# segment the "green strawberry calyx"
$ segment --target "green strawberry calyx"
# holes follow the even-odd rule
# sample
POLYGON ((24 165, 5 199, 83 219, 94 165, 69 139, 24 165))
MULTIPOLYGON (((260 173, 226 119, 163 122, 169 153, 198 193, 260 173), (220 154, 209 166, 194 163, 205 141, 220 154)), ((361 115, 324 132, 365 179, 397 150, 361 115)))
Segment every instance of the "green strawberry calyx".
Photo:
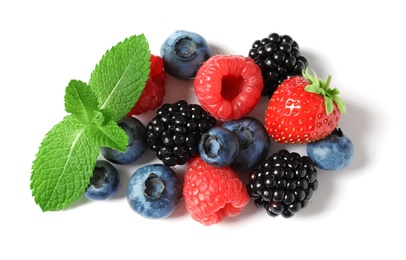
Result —
POLYGON ((333 89, 329 87, 331 80, 331 75, 328 76, 327 81, 324 81, 318 78, 314 71, 314 76, 310 75, 308 68, 303 70, 303 76, 311 83, 305 87, 305 91, 314 93, 323 96, 326 109, 326 113, 329 114, 333 111, 335 102, 341 113, 346 114, 346 108, 344 103, 339 96, 340 91, 336 88, 333 89))

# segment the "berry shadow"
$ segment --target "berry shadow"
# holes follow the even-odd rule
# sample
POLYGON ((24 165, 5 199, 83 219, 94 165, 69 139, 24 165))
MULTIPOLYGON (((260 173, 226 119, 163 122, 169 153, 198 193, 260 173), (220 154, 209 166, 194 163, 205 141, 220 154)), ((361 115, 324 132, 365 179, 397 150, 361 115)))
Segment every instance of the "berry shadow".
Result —
POLYGON ((374 123, 373 121, 375 120, 371 114, 368 114, 368 111, 359 106, 358 107, 356 102, 346 102, 347 115, 342 115, 340 120, 339 127, 346 136, 353 142, 354 148, 354 156, 352 162, 345 168, 339 171, 341 173, 348 172, 365 167, 371 159, 368 155, 372 152, 367 149, 367 144, 368 140, 366 140, 369 134, 368 131, 373 128, 374 123))
POLYGON ((225 50, 224 48, 219 46, 219 45, 211 43, 210 42, 209 47, 211 51, 211 56, 213 56, 221 54, 230 54, 230 52, 225 50))
POLYGON ((171 219, 172 219, 184 217, 188 215, 187 208, 186 210, 186 205, 184 199, 182 198, 179 203, 178 207, 175 210, 171 215, 166 218, 171 219))
POLYGON ((118 190, 116 194, 108 200, 120 200, 126 197, 126 192, 128 183, 133 171, 130 171, 129 167, 124 165, 114 165, 117 169, 119 173, 120 177, 120 185, 118 190))
POLYGON ((323 171, 324 170, 317 169, 318 173, 317 179, 319 184, 317 190, 315 190, 313 195, 310 199, 306 207, 301 209, 293 218, 299 217, 297 218, 306 217, 311 217, 317 214, 322 214, 331 204, 332 197, 334 196, 334 192, 335 188, 334 183, 335 174, 323 171))
POLYGON ((265 114, 268 106, 269 100, 270 99, 266 96, 261 96, 257 104, 253 109, 247 116, 251 116, 254 117, 260 121, 264 124, 265 118, 265 114))
POLYGON ((194 92, 193 85, 193 80, 184 80, 178 79, 169 75, 167 76, 166 85, 166 94, 163 100, 163 104, 168 103, 174 103, 180 100, 187 100, 189 104, 191 100, 196 100, 196 96, 194 92))
POLYGON ((317 56, 314 50, 307 49, 301 47, 300 50, 301 55, 305 57, 307 59, 309 71, 312 75, 314 70, 315 74, 316 73, 319 78, 323 79, 327 79, 328 76, 330 72, 325 70, 327 69, 325 68, 330 68, 330 66, 326 66, 326 63, 328 63, 328 61, 326 61, 326 57, 321 58, 317 56))
MULTIPOLYGON (((188 213, 186 209, 186 205, 183 196, 180 201, 179 205, 176 209, 168 218, 176 218, 183 217, 186 215, 188 215, 188 213)), ((175 165, 177 166, 172 166, 172 168, 175 172, 179 178, 181 183, 182 188, 183 188, 184 182, 184 178, 186 167, 186 165, 175 165)))
POLYGON ((247 221, 247 220, 263 216, 263 215, 268 216, 266 212, 265 208, 259 208, 257 207, 252 199, 250 199, 250 200, 243 210, 242 210, 240 214, 234 217, 229 217, 224 220, 225 223, 235 223, 243 221, 247 221))
POLYGON ((86 204, 93 203, 95 202, 88 199, 82 194, 80 197, 67 207, 63 209, 62 210, 62 211, 66 211, 70 210, 75 209, 86 204))

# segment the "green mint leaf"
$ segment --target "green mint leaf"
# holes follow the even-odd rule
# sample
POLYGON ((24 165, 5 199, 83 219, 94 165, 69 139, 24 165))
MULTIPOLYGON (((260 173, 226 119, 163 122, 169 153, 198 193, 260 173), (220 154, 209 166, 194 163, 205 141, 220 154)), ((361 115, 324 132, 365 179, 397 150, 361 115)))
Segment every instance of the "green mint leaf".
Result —
POLYGON ((65 93, 65 110, 69 113, 75 114, 76 116, 84 122, 88 122, 92 119, 94 111, 98 109, 98 103, 97 98, 93 92, 87 84, 81 81, 75 80, 71 80, 66 88, 65 93))
POLYGON ((128 136, 124 130, 114 121, 110 120, 104 125, 100 125, 96 123, 89 125, 89 129, 92 134, 92 138, 101 146, 108 147, 124 152, 128 144, 129 140, 128 136))
POLYGON ((150 55, 149 46, 144 35, 134 35, 119 43, 106 52, 91 74, 89 85, 97 97, 99 105, 99 109, 112 111, 113 120, 117 121, 127 114, 138 100, 144 88, 149 75, 150 65, 150 55))
POLYGON ((102 111, 93 111, 93 115, 92 120, 91 122, 97 125, 103 125, 107 123, 108 121, 109 123, 108 118, 106 118, 102 111))
POLYGON ((56 211, 64 208, 80 197, 88 186, 89 180, 93 173, 95 163, 100 152, 100 148, 97 142, 94 142, 89 124, 84 124, 79 118, 74 115, 69 115, 56 125, 47 133, 42 142, 32 166, 31 185, 30 185, 35 202, 40 206, 43 211, 56 211))

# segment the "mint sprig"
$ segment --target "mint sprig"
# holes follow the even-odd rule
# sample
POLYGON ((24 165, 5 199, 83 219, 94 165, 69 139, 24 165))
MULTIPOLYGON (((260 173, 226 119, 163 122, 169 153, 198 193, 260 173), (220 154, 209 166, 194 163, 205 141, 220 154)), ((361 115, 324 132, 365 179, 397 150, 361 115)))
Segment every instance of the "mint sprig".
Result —
POLYGON ((54 126, 45 136, 40 146, 32 165, 31 180, 30 188, 35 201, 43 211, 56 211, 65 208, 81 196, 88 186, 101 146, 110 147, 124 152, 128 142, 128 135, 117 125, 117 121, 127 114, 140 97, 148 78, 150 65, 149 61, 150 57, 149 45, 143 35, 135 35, 119 43, 104 54, 92 73, 88 84, 78 80, 71 80, 66 88, 65 95, 65 109, 69 114, 59 123, 54 126))

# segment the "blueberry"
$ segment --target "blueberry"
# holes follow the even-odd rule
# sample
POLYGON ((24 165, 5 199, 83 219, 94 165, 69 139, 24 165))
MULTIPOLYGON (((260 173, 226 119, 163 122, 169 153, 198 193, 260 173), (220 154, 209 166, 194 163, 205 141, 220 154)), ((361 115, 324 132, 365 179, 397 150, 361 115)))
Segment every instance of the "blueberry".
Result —
POLYGON ((92 177, 91 176, 90 182, 88 187, 84 193, 85 197, 91 200, 105 200, 110 198, 116 194, 120 183, 119 175, 117 169, 110 163, 104 160, 97 160, 95 166, 92 177))
POLYGON ((239 152, 237 156, 234 161, 230 165, 230 167, 236 170, 250 170, 260 165, 267 156, 270 150, 271 143, 270 142, 270 138, 263 124, 256 118, 247 116, 236 120, 227 121, 221 126, 235 133, 237 136, 239 143, 239 152))
POLYGON ((207 131, 203 134, 198 145, 200 156, 206 163, 217 167, 221 167, 226 166, 232 163, 238 154, 239 148, 238 138, 234 133, 227 129, 222 127, 212 127, 207 131))
POLYGON ((144 153, 148 147, 147 136, 147 132, 146 128, 141 121, 134 117, 124 116, 117 124, 125 131, 129 138, 129 142, 124 152, 119 151, 108 147, 101 147, 101 153, 104 157, 104 158, 113 163, 121 165, 127 165, 132 163, 138 160, 144 153))
POLYGON ((206 40, 200 35, 193 32, 182 30, 177 30, 172 33, 164 42, 161 46, 160 54, 164 62, 164 68, 167 73, 168 74, 176 78, 184 80, 189 80, 195 77, 198 70, 205 60, 206 61, 211 55, 210 49, 206 40))
POLYGON ((135 212, 148 219, 157 219, 167 217, 173 213, 179 204, 182 194, 182 186, 179 178, 172 168, 163 164, 150 164, 139 168, 132 174, 129 181, 126 193, 127 200, 130 206, 135 212))
POLYGON ((337 127, 332 133, 325 138, 321 140, 307 144, 307 153, 309 157, 314 163, 315 166, 323 170, 333 171, 341 169, 349 165, 353 158, 354 154, 354 147, 352 141, 337 127))

